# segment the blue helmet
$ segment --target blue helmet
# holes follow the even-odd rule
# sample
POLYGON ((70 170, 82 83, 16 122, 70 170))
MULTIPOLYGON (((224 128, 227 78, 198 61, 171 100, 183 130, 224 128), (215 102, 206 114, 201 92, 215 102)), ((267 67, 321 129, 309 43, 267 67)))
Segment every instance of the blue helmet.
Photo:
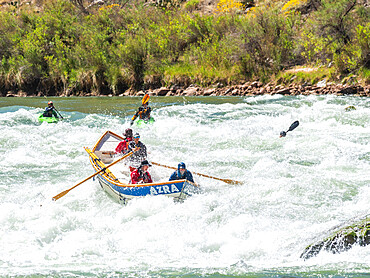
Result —
POLYGON ((186 169, 186 166, 184 162, 180 162, 178 165, 178 169, 186 169))

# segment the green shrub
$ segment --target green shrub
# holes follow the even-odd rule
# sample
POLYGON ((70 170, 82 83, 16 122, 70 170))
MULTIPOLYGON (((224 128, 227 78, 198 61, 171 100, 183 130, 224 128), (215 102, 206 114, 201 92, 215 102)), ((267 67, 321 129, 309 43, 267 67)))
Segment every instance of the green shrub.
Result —
MULTIPOLYGON (((38 13, 31 8, 0 10, 0 70, 1 90, 16 89, 30 90, 35 93, 39 91, 76 94, 82 91, 93 94, 118 94, 130 87, 137 88, 176 84, 188 85, 196 83, 206 86, 216 82, 231 83, 249 79, 257 79, 267 82, 286 69, 296 65, 332 65, 329 76, 357 74, 368 80, 370 37, 369 11, 354 0, 322 0, 320 5, 309 8, 319 0, 290 1, 291 12, 285 13, 278 1, 250 9, 246 14, 233 9, 210 15, 194 12, 200 1, 192 0, 185 4, 183 9, 175 8, 181 1, 163 1, 157 3, 161 8, 129 1, 124 5, 112 4, 93 9, 89 14, 81 12, 80 8, 65 0, 47 1, 38 13)), ((324 76, 318 73, 317 78, 297 74, 295 78, 313 81, 324 76)), ((290 80, 293 76, 287 75, 283 80, 290 80)), ((249 6, 253 1, 243 1, 249 6)))

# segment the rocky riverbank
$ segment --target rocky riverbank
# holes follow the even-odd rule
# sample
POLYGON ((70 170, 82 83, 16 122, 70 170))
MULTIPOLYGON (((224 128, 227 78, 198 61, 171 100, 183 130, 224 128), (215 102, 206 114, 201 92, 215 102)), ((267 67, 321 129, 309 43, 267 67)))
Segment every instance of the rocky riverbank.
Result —
MULTIPOLYGON (((163 87, 150 92, 150 94, 160 96, 177 96, 181 95, 188 96, 249 96, 269 94, 271 95, 275 94, 288 95, 312 95, 310 94, 323 95, 328 94, 343 95, 370 96, 370 85, 364 87, 359 85, 349 85, 327 84, 323 83, 314 86, 310 85, 298 85, 294 84, 286 86, 280 85, 273 85, 269 84, 265 85, 259 82, 246 82, 245 84, 218 88, 219 87, 207 88, 203 88, 195 86, 190 86, 186 88, 183 88, 175 86, 168 88, 163 87)), ((128 91, 122 95, 126 95, 137 94, 137 93, 128 91)))
MULTIPOLYGON (((272 95, 276 94, 297 96, 295 95, 325 95, 329 94, 340 95, 350 95, 366 97, 370 97, 370 85, 348 85, 320 82, 315 85, 302 84, 278 85, 274 85, 270 83, 266 84, 256 81, 252 82, 247 82, 243 84, 230 86, 222 86, 220 83, 212 87, 205 88, 195 85, 191 85, 188 87, 183 87, 175 85, 168 88, 164 87, 147 90, 148 93, 152 96, 251 96, 268 94, 272 95)), ((142 96, 145 92, 128 89, 124 93, 116 94, 112 92, 105 92, 104 94, 97 92, 91 93, 79 92, 75 94, 63 93, 59 93, 55 92, 50 94, 46 94, 42 92, 38 92, 37 94, 30 94, 23 91, 13 92, 15 91, 8 91, 2 96, 11 97, 54 96, 66 97, 69 96, 142 96)))

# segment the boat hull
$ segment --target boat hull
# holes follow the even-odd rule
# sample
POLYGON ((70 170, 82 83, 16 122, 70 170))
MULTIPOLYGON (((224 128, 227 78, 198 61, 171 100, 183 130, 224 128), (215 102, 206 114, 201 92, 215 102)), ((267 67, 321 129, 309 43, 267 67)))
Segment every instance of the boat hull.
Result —
MULTIPOLYGON (((123 178, 118 176, 123 171, 119 171, 120 167, 114 171, 110 171, 114 166, 109 168, 95 176, 101 186, 112 198, 120 203, 125 204, 130 200, 135 198, 147 196, 157 196, 162 195, 171 197, 176 201, 182 201, 187 197, 195 193, 199 192, 199 188, 196 184, 186 180, 179 180, 142 184, 127 184, 121 181, 123 178)), ((92 150, 85 148, 85 150, 89 153, 90 161, 95 171, 96 172, 100 171, 117 159, 116 155, 108 149, 115 149, 111 147, 124 139, 122 137, 109 131, 107 131, 100 139, 92 150)), ((129 180, 129 175, 124 178, 129 180)))
POLYGON ((136 127, 144 127, 150 125, 152 125, 155 121, 153 117, 152 117, 148 120, 138 119, 135 123, 136 127))
POLYGON ((53 117, 44 117, 42 113, 38 118, 39 122, 56 123, 59 121, 59 118, 53 117))
POLYGON ((192 189, 192 185, 188 181, 182 180, 178 182, 170 183, 153 183, 152 185, 144 184, 143 186, 133 187, 124 187, 118 186, 108 181, 104 176, 98 175, 97 179, 99 183, 106 193, 107 193, 116 201, 123 204, 127 204, 128 201, 135 198, 147 196, 155 196, 164 195, 172 198, 178 202, 184 201, 187 197, 192 195, 196 191, 192 189))

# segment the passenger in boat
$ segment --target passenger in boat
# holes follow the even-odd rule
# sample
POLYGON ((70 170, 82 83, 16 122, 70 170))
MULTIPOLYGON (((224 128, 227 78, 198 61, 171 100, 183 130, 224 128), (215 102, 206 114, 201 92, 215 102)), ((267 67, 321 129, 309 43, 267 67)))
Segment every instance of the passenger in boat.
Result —
POLYGON ((152 166, 147 160, 143 160, 138 168, 131 172, 131 179, 130 183, 133 184, 151 183, 153 182, 150 174, 148 171, 149 167, 152 166))
POLYGON ((170 177, 169 181, 174 180, 186 179, 187 180, 194 183, 193 177, 191 173, 191 172, 186 169, 186 166, 184 162, 180 162, 178 165, 178 170, 175 171, 170 177))
POLYGON ((131 128, 127 128, 124 133, 125 139, 118 144, 115 150, 115 153, 119 154, 120 153, 124 154, 128 153, 128 147, 129 143, 133 140, 133 132, 131 128))
POLYGON ((55 110, 54 111, 54 106, 52 101, 49 101, 48 103, 48 107, 46 107, 44 112, 43 113, 43 117, 52 117, 59 118, 55 110))
POLYGON ((138 110, 132 118, 130 125, 132 125, 137 117, 144 120, 148 120, 152 117, 150 115, 151 111, 151 107, 147 105, 149 104, 149 98, 143 98, 142 104, 143 105, 139 107, 138 110))
POLYGON ((129 158, 130 163, 132 167, 137 168, 140 164, 143 161, 147 159, 147 151, 146 147, 140 140, 140 135, 139 133, 135 133, 133 137, 133 141, 130 142, 128 146, 128 152, 134 151, 133 152, 133 153, 129 158))

